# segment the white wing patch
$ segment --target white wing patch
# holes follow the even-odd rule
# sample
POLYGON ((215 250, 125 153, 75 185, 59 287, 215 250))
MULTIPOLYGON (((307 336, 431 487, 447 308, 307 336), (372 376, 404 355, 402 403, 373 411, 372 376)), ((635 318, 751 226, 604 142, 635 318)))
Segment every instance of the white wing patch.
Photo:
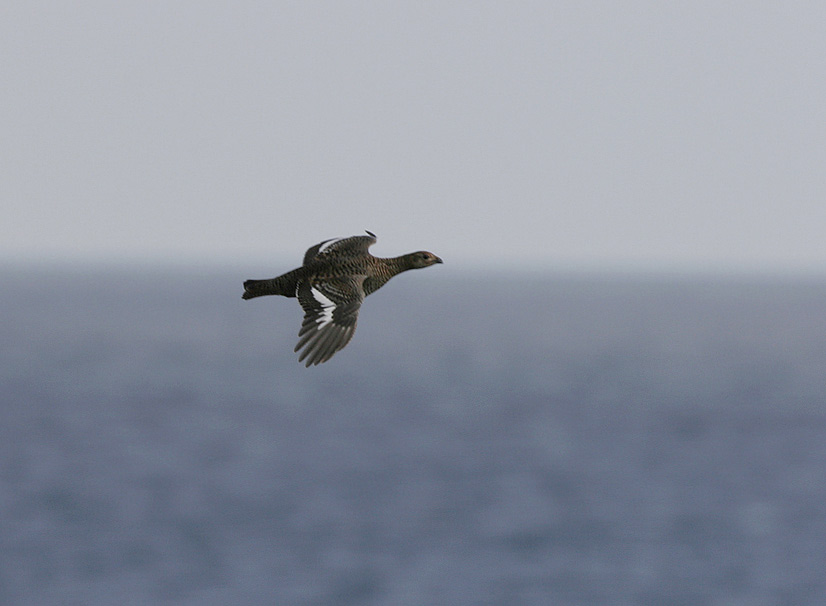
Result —
POLYGON ((335 238, 327 241, 323 243, 319 248, 317 254, 320 254, 326 251, 332 245, 345 239, 345 238, 341 237, 339 238, 335 238))
POLYGON ((324 327, 332 322, 333 315, 336 305, 319 290, 314 287, 311 287, 310 291, 314 299, 321 305, 322 309, 317 318, 316 319, 317 325, 317 330, 320 330, 324 327))

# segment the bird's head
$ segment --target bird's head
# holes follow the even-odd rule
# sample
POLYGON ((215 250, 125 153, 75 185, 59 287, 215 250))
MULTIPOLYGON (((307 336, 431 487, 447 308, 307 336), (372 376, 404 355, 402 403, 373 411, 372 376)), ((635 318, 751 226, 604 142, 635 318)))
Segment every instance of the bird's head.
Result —
POLYGON ((430 252, 426 251, 419 251, 408 254, 409 263, 411 268, 422 268, 437 264, 443 263, 442 259, 430 252))

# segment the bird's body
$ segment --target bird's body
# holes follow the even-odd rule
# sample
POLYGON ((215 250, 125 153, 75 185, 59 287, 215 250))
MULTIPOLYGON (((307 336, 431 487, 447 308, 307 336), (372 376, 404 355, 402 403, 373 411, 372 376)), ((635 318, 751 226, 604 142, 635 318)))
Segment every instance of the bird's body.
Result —
POLYGON ((298 298, 305 314, 295 351, 305 348, 299 357, 299 361, 306 361, 306 366, 325 362, 346 345, 353 336, 361 303, 365 297, 379 289, 392 277, 406 270, 425 267, 442 262, 440 258, 424 250, 392 258, 381 258, 370 255, 368 249, 376 240, 375 235, 368 231, 366 236, 356 236, 326 240, 306 250, 302 266, 275 278, 264 280, 248 280, 244 282, 243 298, 248 299, 266 295, 278 295, 298 298))

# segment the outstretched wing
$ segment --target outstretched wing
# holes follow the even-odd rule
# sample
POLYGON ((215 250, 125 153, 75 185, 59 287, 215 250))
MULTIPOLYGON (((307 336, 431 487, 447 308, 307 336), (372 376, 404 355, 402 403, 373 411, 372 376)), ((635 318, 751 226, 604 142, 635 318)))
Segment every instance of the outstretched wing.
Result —
POLYGON ((355 236, 343 238, 337 238, 326 240, 308 249, 305 254, 303 264, 306 265, 322 255, 346 256, 351 255, 366 255, 370 246, 376 242, 376 236, 367 230, 367 236, 355 236))
POLYGON ((361 286, 363 275, 357 278, 345 277, 318 280, 308 279, 300 282, 297 291, 298 300, 305 312, 304 319, 299 334, 299 340, 294 351, 304 348, 299 357, 299 362, 306 360, 306 366, 326 362, 338 351, 347 345, 354 333, 360 306, 365 296, 361 286))

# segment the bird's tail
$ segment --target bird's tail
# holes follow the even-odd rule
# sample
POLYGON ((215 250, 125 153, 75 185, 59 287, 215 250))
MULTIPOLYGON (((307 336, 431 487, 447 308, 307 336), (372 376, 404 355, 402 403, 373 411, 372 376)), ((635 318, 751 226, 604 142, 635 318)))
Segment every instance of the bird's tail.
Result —
POLYGON ((245 300, 261 296, 270 295, 279 295, 289 297, 296 297, 297 276, 295 270, 276 278, 260 280, 246 280, 244 283, 244 292, 241 297, 245 300))
POLYGON ((244 291, 242 295, 243 300, 249 299, 261 296, 273 294, 279 294, 272 284, 274 280, 246 280, 244 283, 244 291))

